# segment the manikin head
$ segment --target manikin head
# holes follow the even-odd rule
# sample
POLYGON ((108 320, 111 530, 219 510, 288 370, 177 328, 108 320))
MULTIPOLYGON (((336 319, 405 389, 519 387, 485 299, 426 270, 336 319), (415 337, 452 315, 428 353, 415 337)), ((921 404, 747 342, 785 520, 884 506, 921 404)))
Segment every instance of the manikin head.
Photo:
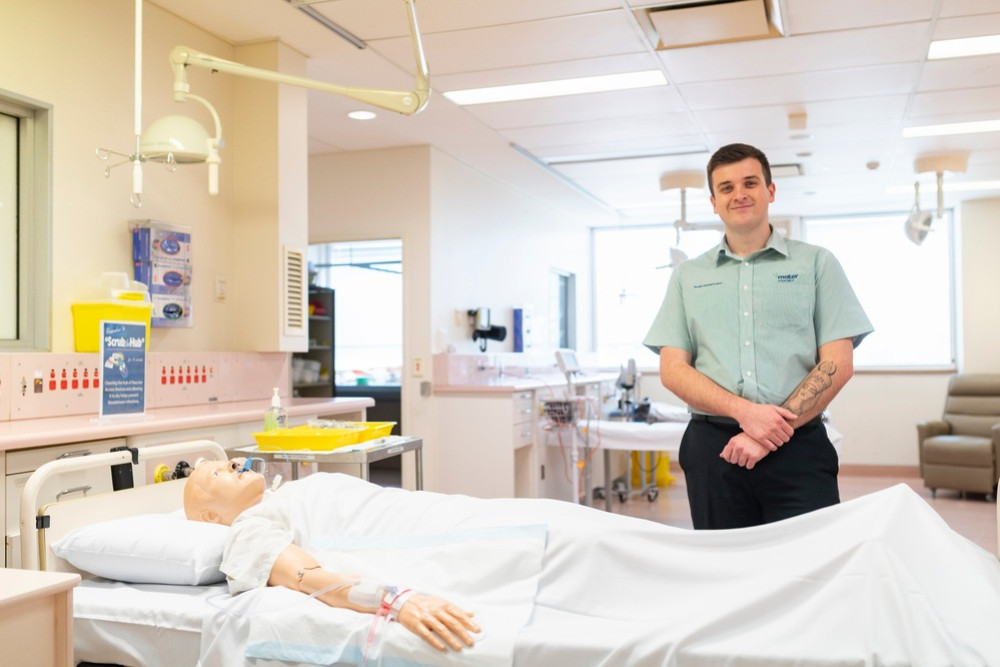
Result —
POLYGON ((241 472, 243 461, 235 459, 228 461, 207 461, 200 464, 193 470, 186 483, 184 491, 184 508, 188 519, 226 525, 231 525, 237 516, 245 510, 259 503, 263 497, 265 488, 265 481, 262 475, 251 470, 241 472))

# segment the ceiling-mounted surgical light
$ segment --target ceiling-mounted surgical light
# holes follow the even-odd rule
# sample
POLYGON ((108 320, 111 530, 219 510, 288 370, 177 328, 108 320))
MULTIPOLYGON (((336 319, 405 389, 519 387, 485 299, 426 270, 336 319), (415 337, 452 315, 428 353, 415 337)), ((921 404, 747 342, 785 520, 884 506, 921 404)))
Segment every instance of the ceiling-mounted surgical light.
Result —
POLYGON ((914 189, 915 199, 914 204, 905 222, 904 229, 907 238, 915 244, 920 245, 925 239, 931 227, 932 215, 930 212, 924 212, 920 210, 919 195, 919 181, 914 183, 914 189))
POLYGON ((218 194, 219 151, 222 147, 221 124, 216 109, 205 99, 191 93, 185 69, 192 65, 241 76, 297 86, 343 96, 381 108, 408 115, 416 114, 426 106, 430 96, 429 74, 423 51, 413 0, 403 0, 408 14, 410 33, 416 67, 416 85, 412 91, 403 91, 339 85, 253 67, 226 60, 183 46, 176 46, 170 53, 169 61, 174 73, 173 94, 175 102, 195 101, 203 105, 211 114, 215 125, 215 136, 211 137, 197 122, 183 116, 168 116, 152 123, 145 133, 141 133, 141 16, 142 0, 135 0, 135 148, 131 155, 103 148, 96 149, 96 155, 107 162, 114 155, 124 157, 123 161, 105 167, 105 175, 109 176, 112 168, 121 164, 133 163, 133 193, 130 199, 135 207, 141 206, 142 182, 141 164, 146 161, 164 161, 172 170, 178 164, 208 163, 209 193, 218 194))
MULTIPOLYGON (((936 174, 937 196, 937 218, 942 218, 944 214, 943 187, 943 172, 948 171, 962 173, 966 171, 968 159, 968 152, 941 154, 919 156, 914 162, 914 169, 917 174, 931 172, 936 174)), ((904 225, 904 230, 908 239, 919 246, 924 241, 931 227, 932 219, 932 213, 920 211, 919 196, 919 181, 914 183, 915 201, 904 225)))

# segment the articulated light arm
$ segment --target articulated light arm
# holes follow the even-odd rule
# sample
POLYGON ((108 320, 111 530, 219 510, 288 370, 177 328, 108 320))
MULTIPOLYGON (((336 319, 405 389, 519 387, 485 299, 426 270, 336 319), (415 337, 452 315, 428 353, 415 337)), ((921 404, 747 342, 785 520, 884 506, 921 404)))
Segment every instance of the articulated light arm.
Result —
POLYGON ((426 106, 430 94, 429 77, 412 0, 404 0, 407 9, 417 71, 415 89, 411 91, 402 91, 339 85, 253 67, 219 58, 184 46, 177 46, 170 52, 170 63, 174 73, 174 99, 181 102, 190 93, 184 66, 191 65, 242 76, 291 85, 339 95, 385 109, 407 115, 418 113, 426 106))

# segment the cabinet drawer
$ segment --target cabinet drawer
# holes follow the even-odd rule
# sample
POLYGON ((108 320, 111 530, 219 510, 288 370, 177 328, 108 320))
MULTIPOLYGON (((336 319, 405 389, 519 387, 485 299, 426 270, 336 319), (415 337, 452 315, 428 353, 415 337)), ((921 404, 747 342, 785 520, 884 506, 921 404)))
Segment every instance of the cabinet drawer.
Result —
POLYGON ((533 444, 534 438, 533 429, 534 429, 532 421, 529 421, 513 425, 512 436, 513 448, 516 449, 533 444))
POLYGON ((512 423, 519 424, 532 421, 534 408, 534 391, 525 391, 516 393, 512 396, 512 423))
POLYGON ((11 475, 21 473, 32 472, 45 463, 62 458, 95 454, 106 453, 115 447, 125 446, 126 442, 124 438, 93 441, 47 447, 18 450, 7 450, 6 455, 6 474, 11 475))

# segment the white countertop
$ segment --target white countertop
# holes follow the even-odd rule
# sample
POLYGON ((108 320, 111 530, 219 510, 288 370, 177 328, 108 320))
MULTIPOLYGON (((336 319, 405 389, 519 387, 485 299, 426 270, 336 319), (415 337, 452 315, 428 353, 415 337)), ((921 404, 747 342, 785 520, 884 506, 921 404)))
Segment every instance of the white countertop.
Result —
MULTIPOLYGON (((95 415, 84 415, 0 422, 0 451, 112 438, 219 425, 249 422, 260 420, 262 424, 264 412, 271 405, 269 400, 249 401, 196 405, 149 410, 143 415, 116 416, 100 418, 95 415)), ((285 399, 282 403, 290 417, 311 415, 332 416, 362 410, 374 406, 374 399, 366 397, 346 398, 303 398, 285 399)))

